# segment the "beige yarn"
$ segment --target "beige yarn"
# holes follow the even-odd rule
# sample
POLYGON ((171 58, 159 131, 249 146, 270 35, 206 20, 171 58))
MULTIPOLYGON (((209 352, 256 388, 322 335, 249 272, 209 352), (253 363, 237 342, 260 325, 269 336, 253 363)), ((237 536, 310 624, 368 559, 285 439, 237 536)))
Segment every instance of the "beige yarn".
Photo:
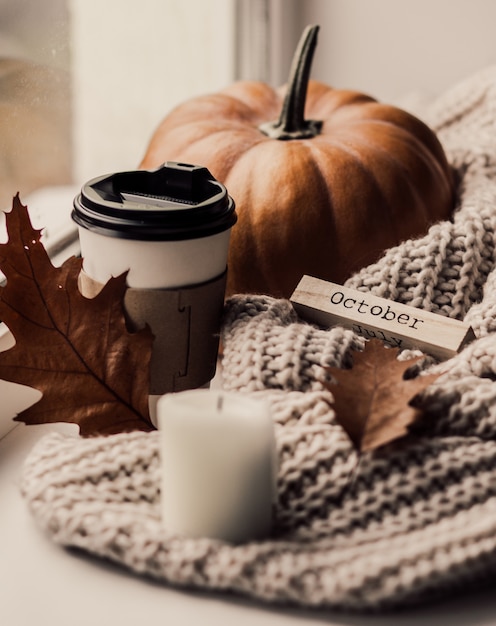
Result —
POLYGON ((434 225, 424 237, 405 242, 347 281, 354 288, 471 323, 478 338, 453 359, 439 365, 427 357, 422 367, 443 372, 441 378, 421 398, 427 417, 411 436, 359 458, 334 416, 331 392, 322 387, 326 365, 344 365, 364 340, 341 328, 323 330, 301 322, 287 301, 252 295, 235 296, 228 301, 223 328, 225 389, 268 396, 274 418, 279 459, 278 496, 272 536, 265 541, 236 546, 206 539, 194 540, 168 535, 161 524, 158 433, 136 433, 86 439, 50 435, 41 440, 26 460, 21 487, 36 521, 53 540, 115 561, 130 569, 174 584, 237 592, 270 602, 364 610, 407 605, 492 577, 496 562, 496 68, 490 68, 464 81, 418 113, 436 130, 460 179, 459 204, 453 220, 434 225))

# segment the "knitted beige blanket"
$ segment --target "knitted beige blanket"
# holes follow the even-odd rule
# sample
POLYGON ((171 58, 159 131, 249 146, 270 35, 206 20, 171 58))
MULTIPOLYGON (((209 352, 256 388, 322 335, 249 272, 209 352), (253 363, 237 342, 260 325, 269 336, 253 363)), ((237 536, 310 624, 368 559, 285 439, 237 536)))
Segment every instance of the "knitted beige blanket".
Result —
POLYGON ((325 365, 341 365, 352 347, 361 346, 362 339, 339 327, 324 331, 300 321, 287 301, 252 295, 233 297, 227 304, 223 328, 225 389, 268 396, 275 421, 279 460, 278 499, 272 536, 265 541, 234 545, 206 539, 192 540, 169 535, 161 525, 158 435, 137 433, 85 439, 52 434, 39 441, 25 463, 22 490, 36 521, 53 540, 65 546, 74 546, 119 563, 131 570, 178 585, 238 592, 268 602, 364 610, 405 605, 458 589, 481 579, 489 580, 496 568, 496 68, 490 68, 463 82, 421 110, 414 111, 435 129, 460 177, 459 204, 452 221, 435 224, 424 237, 389 250, 378 263, 366 268, 347 282, 348 286, 443 315, 469 321, 478 338, 449 362, 427 365, 444 373, 422 400, 428 416, 418 434, 357 458, 355 450, 334 417, 331 394, 321 386, 325 365))

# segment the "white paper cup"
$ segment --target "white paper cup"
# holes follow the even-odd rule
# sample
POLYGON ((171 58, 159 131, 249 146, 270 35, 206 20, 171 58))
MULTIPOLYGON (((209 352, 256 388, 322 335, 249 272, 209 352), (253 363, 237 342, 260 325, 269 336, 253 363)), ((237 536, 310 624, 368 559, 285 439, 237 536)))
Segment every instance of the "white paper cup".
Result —
POLYGON ((113 238, 79 227, 79 235, 84 271, 96 281, 104 284, 113 276, 117 276, 128 270, 127 283, 129 287, 149 289, 171 288, 202 283, 222 274, 226 268, 230 229, 210 236, 195 239, 179 241, 143 241, 127 239, 113 238))
POLYGON ((112 277, 127 272, 127 290, 124 304, 132 326, 137 329, 148 323, 155 336, 152 358, 150 392, 152 396, 204 386, 214 377, 218 346, 218 338, 225 291, 225 280, 230 231, 236 220, 234 203, 224 186, 214 179, 205 167, 169 162, 154 171, 138 170, 99 177, 88 182, 74 201, 73 219, 78 224, 83 264, 81 287, 83 294, 91 296, 112 277))

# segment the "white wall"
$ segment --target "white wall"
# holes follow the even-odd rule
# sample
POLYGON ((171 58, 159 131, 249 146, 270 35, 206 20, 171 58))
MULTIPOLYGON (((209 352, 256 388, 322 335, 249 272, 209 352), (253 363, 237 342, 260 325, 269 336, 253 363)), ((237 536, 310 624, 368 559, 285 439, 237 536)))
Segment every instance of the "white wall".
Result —
POLYGON ((338 88, 353 88, 390 102, 414 91, 433 96, 480 68, 496 63, 496 2, 492 0, 299 0, 298 17, 301 27, 309 23, 318 23, 321 27, 312 76, 338 88))
POLYGON ((234 0, 93 0, 69 0, 71 12, 74 113, 75 181, 81 182, 108 172, 136 168, 143 155, 148 141, 157 124, 173 106, 193 96, 218 90, 232 81, 234 73, 234 0))

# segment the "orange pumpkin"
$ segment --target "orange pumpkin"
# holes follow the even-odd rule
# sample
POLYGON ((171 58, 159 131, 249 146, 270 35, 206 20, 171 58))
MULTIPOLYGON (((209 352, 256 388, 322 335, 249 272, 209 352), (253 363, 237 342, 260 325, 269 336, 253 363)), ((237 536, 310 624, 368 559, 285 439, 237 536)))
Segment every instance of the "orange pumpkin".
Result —
POLYGON ((218 93, 192 99, 176 107, 163 121, 153 136, 140 167, 152 169, 169 160, 205 165, 217 179, 225 184, 237 207, 238 223, 233 229, 229 254, 228 293, 256 292, 285 297, 290 296, 303 273, 340 283, 360 268, 376 260, 384 250, 408 238, 420 235, 434 222, 448 218, 455 202, 452 172, 438 138, 422 121, 403 110, 380 103, 366 95, 352 91, 336 90, 322 83, 308 80, 319 27, 306 28, 295 56, 287 89, 274 90, 265 83, 254 81, 238 82, 218 93))

